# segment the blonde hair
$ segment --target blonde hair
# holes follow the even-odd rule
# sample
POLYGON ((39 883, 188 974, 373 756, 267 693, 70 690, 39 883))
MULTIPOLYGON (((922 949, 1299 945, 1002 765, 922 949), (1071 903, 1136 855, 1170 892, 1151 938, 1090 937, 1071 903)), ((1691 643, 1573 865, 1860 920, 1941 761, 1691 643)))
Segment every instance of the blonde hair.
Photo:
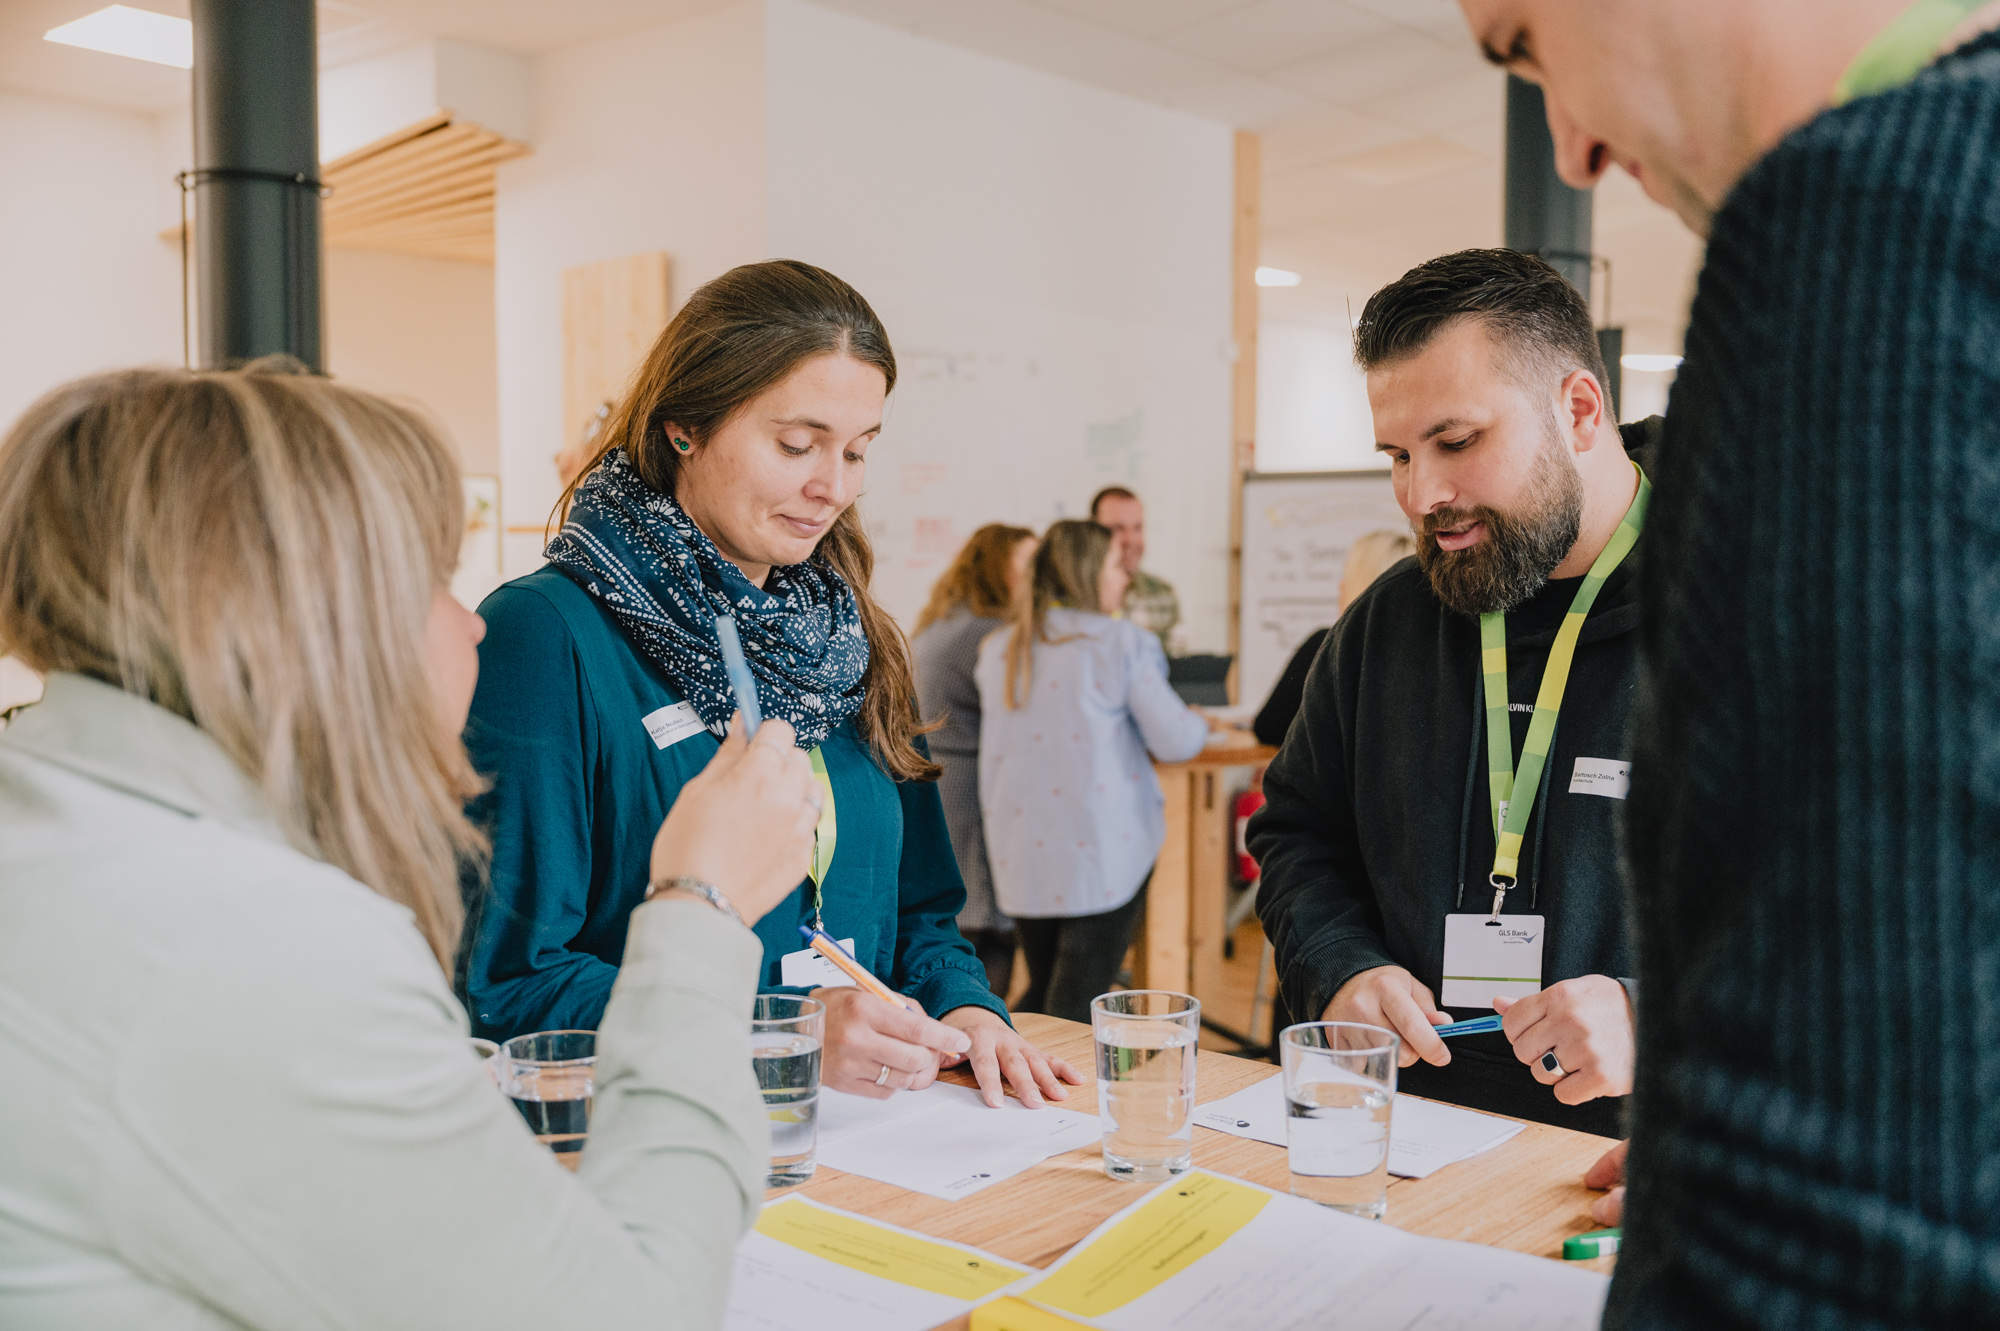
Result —
POLYGON ((1092 520, 1062 520, 1051 524, 1033 560, 1027 591, 1016 601, 1007 646, 1006 703, 1010 710, 1020 709, 1025 692, 1032 685, 1032 652, 1035 641, 1054 643, 1071 640, 1047 637, 1048 610, 1059 607, 1105 614, 1097 591, 1104 565, 1112 549, 1112 532, 1092 520))
POLYGON ((1414 539, 1408 530, 1382 529, 1363 535, 1351 545, 1345 558, 1338 590, 1341 614, 1385 572, 1396 563, 1415 553, 1414 539))
POLYGON ((913 634, 917 634, 962 606, 975 615, 988 618, 1005 617, 1013 599, 1007 580, 1008 564, 1021 542, 1034 539, 1032 530, 993 522, 976 530, 934 585, 927 603, 915 623, 913 634))
POLYGON ((436 434, 411 411, 272 359, 229 372, 129 371, 69 383, 36 402, 0 446, 0 646, 38 670, 83 673, 146 698, 196 724, 258 784, 289 842, 407 908, 448 973, 463 919, 459 867, 485 850, 462 805, 480 786, 459 738, 440 717, 427 667, 426 628, 433 600, 456 566, 464 513, 456 462, 436 434))

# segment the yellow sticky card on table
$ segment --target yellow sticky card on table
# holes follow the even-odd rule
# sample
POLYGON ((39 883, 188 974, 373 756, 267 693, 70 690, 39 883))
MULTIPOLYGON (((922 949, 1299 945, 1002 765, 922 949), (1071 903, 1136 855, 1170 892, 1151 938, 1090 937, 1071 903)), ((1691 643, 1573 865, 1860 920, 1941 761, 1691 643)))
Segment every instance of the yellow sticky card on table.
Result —
POLYGON ((1027 1292, 1036 1303, 1083 1317, 1097 1317, 1141 1297, 1210 1253, 1252 1221, 1270 1200, 1271 1193, 1211 1174, 1197 1173, 1170 1185, 1027 1292))
POLYGON ((970 1316, 970 1331, 1092 1331, 1087 1325, 1035 1306, 1013 1296, 1006 1296, 981 1305, 973 1310, 970 1316))
POLYGON ((969 1301, 983 1298, 1027 1274, 1024 1269, 1010 1267, 955 1246, 929 1240, 849 1214, 809 1205, 796 1198, 765 1206, 755 1226, 759 1233, 831 1262, 868 1274, 940 1295, 969 1301))

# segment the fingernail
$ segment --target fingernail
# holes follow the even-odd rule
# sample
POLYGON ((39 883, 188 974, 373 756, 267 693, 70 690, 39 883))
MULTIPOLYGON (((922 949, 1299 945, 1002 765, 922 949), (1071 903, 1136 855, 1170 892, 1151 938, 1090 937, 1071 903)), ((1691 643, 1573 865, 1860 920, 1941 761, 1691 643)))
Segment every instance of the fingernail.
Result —
POLYGON ((1059 1099, 1067 1099, 1069 1094, 1066 1088, 1059 1086, 1052 1093, 1054 1098, 1059 1099))

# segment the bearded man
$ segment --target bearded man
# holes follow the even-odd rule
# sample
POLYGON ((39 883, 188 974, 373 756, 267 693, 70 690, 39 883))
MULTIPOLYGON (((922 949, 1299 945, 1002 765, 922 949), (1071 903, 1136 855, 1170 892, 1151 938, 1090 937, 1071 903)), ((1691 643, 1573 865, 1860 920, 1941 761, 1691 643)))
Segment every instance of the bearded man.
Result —
POLYGON ((1387 571, 1340 619, 1308 674, 1300 715, 1265 777, 1266 805, 1249 826, 1249 847, 1263 867, 1258 912, 1274 945, 1284 1001, 1304 1019, 1361 1022, 1395 1030, 1402 1039, 1402 1087, 1418 1095, 1613 1136, 1633 1077, 1633 981, 1631 955, 1615 828, 1628 766, 1627 724, 1637 685, 1636 549, 1650 487, 1621 444, 1589 311, 1581 296, 1542 260, 1507 250, 1472 250, 1425 262, 1369 299, 1355 335, 1380 451, 1390 458, 1395 493, 1417 536, 1418 554, 1387 571), (1435 1025, 1503 1011, 1504 1031, 1439 1038, 1435 1025))

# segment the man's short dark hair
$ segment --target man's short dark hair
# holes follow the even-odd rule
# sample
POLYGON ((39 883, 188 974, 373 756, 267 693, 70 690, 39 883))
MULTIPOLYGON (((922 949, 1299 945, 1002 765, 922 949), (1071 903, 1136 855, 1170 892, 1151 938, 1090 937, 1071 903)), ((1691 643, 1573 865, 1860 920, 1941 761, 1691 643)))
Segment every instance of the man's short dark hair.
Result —
POLYGON ((1102 502, 1111 498, 1123 498, 1138 501, 1138 496, 1128 488, 1118 485, 1111 485, 1103 488, 1093 496, 1088 510, 1092 520, 1096 520, 1102 502))
POLYGON ((1374 294, 1366 303, 1354 337, 1356 363, 1367 372, 1421 353, 1443 330, 1463 319, 1479 319, 1502 352, 1503 367, 1516 382, 1535 389, 1552 388, 1576 369, 1588 370, 1608 393, 1604 363, 1587 302, 1553 267, 1538 257, 1507 249, 1471 249, 1426 261, 1374 294))

